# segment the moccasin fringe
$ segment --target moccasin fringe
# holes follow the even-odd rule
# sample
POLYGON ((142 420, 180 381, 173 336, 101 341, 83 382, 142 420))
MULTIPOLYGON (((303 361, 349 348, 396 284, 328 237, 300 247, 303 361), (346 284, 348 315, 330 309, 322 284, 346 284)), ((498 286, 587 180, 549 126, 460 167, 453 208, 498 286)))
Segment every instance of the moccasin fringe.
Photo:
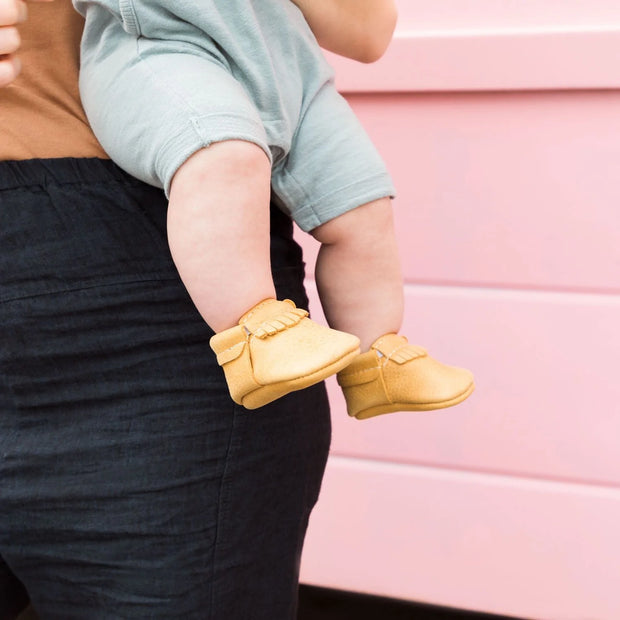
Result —
POLYGON ((392 352, 387 358, 398 364, 403 364, 417 358, 426 356, 427 354, 426 350, 421 347, 408 344, 392 352))
POLYGON ((260 339, 264 339, 274 335, 296 325, 304 318, 308 316, 308 312, 299 308, 292 308, 291 310, 261 323, 252 333, 256 337, 260 339))

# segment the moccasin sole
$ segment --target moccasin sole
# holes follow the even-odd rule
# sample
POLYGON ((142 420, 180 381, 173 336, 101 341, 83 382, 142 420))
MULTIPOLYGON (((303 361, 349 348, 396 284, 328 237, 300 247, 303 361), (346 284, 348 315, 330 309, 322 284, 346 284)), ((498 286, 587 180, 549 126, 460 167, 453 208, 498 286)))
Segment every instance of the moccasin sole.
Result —
POLYGON ((384 414, 391 413, 409 411, 417 411, 421 412, 449 408, 462 402, 470 396, 476 387, 473 382, 464 392, 448 400, 438 402, 414 404, 410 403, 392 403, 371 407, 361 411, 352 417, 361 420, 366 419, 384 414))

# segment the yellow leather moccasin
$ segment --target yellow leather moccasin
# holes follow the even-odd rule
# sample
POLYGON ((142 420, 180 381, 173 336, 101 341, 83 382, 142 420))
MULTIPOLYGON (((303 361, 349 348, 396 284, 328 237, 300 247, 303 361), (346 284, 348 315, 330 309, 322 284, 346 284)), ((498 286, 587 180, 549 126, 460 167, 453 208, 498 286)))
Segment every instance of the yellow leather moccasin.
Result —
POLYGON ((292 391, 299 390, 319 382, 345 368, 359 353, 359 339, 352 335, 322 326, 309 319, 307 311, 297 308, 291 300, 281 301, 268 298, 253 308, 240 319, 238 325, 218 333, 211 338, 210 345, 216 354, 218 362, 223 368, 231 396, 234 401, 248 409, 256 409, 292 391))
POLYGON ((474 390, 474 379, 472 373, 467 370, 442 364, 428 355, 424 348, 408 344, 406 337, 395 334, 387 334, 376 341, 368 352, 361 354, 346 368, 337 375, 338 382, 343 390, 349 415, 358 419, 364 419, 388 413, 402 411, 425 411, 445 408, 458 404, 467 398, 474 390))

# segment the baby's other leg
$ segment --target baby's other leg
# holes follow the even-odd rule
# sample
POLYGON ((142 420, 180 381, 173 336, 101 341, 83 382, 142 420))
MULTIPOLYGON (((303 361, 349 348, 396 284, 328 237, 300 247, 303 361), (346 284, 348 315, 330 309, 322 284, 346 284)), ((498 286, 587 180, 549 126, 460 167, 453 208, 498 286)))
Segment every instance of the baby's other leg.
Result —
POLYGON ((382 334, 399 332, 403 317, 403 282, 393 223, 391 201, 387 197, 368 203, 344 213, 312 230, 312 235, 322 244, 318 256, 315 273, 319 294, 326 317, 331 327, 354 334, 360 339, 362 351, 367 350, 382 334))
POLYGON ((332 326, 352 333, 360 338, 363 353, 338 375, 338 381, 343 389, 349 415, 361 419, 398 411, 424 411, 449 407, 464 401, 474 390, 473 375, 467 370, 445 365, 429 356, 423 347, 410 345, 405 337, 399 335, 403 311, 403 286, 390 208, 389 199, 380 199, 346 212, 311 231, 322 244, 316 268, 317 285, 326 316, 332 326))
POLYGON ((180 275, 199 312, 214 331, 218 332, 236 325, 242 315, 262 300, 276 297, 270 266, 269 211, 271 164, 265 152, 255 144, 240 140, 231 140, 216 143, 192 155, 178 170, 172 180, 168 216, 168 232, 170 249, 180 275))

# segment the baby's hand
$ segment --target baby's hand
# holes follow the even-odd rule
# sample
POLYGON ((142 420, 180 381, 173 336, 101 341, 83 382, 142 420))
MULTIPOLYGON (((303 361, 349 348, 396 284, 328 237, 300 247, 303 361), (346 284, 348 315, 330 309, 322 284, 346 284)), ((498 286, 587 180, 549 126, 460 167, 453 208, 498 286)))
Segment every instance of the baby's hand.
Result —
MULTIPOLYGON (((27 14, 26 4, 21 0, 0 0, 0 87, 7 86, 16 78, 20 71, 21 65, 19 60, 16 55, 21 43, 19 33, 16 27, 18 23, 25 21, 27 14)), ((28 0, 38 2, 46 2, 51 0, 28 0)))

